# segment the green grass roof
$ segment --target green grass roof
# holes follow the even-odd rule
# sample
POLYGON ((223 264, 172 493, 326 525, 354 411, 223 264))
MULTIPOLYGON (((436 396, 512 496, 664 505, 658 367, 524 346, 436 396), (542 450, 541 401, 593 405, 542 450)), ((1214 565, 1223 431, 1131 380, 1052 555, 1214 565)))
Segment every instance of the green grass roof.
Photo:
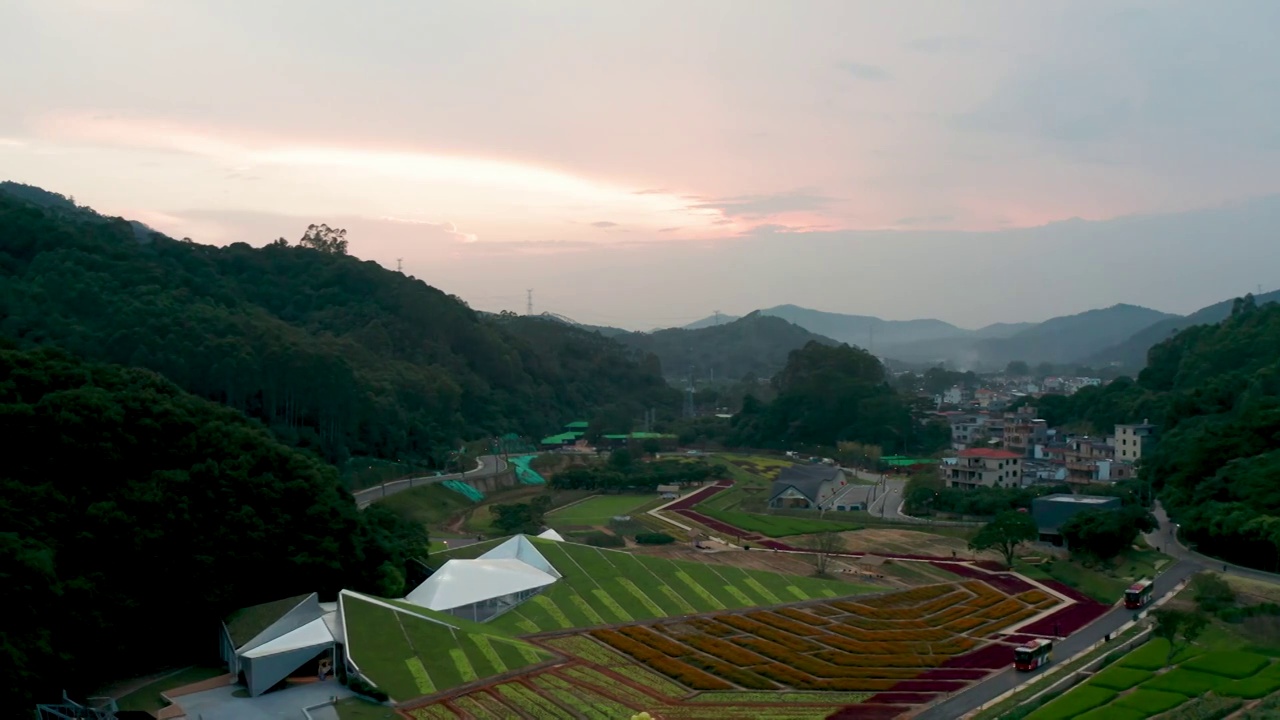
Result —
POLYGON ((311 595, 306 594, 274 601, 253 606, 236 611, 226 618, 225 623, 234 646, 239 649, 311 595))
POLYGON ((490 628, 405 603, 378 599, 344 591, 340 597, 345 628, 347 652, 363 675, 398 703, 552 659, 553 655, 528 643, 514 639, 490 628))
POLYGON ((586 421, 576 421, 568 423, 563 427, 569 430, 585 430, 589 427, 589 423, 586 421))
POLYGON ((562 444, 574 441, 581 436, 581 433, 570 432, 566 432, 556 435, 546 437, 541 440, 541 444, 562 444))

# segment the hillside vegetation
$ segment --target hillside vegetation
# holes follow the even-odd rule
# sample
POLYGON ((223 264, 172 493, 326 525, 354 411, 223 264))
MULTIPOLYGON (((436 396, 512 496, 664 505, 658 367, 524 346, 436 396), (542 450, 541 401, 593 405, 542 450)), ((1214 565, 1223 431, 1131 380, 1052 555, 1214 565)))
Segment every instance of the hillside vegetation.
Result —
POLYGON ((567 421, 601 409, 633 419, 648 408, 671 409, 680 401, 659 377, 658 363, 595 334, 557 323, 480 317, 462 302, 418 280, 347 255, 277 242, 260 249, 241 243, 222 248, 177 241, 152 233, 140 240, 136 226, 47 198, 57 196, 28 187, 25 200, 0 190, 0 332, 24 345, 54 344, 87 358, 156 370, 193 393, 225 404, 263 421, 286 443, 313 449, 335 463, 353 455, 438 461, 460 441, 509 432, 531 435, 552 431, 567 421))
POLYGON ((1219 324, 1192 327, 1150 349, 1148 364, 1135 381, 1123 379, 1104 387, 1083 390, 1071 397, 1041 402, 1043 414, 1054 423, 1087 423, 1102 431, 1117 422, 1133 422, 1147 419, 1160 425, 1160 437, 1153 451, 1144 454, 1141 474, 1161 488, 1160 497, 1182 528, 1183 538, 1199 544, 1200 549, 1239 563, 1268 570, 1280 569, 1280 487, 1274 481, 1280 471, 1280 305, 1272 303, 1259 307, 1251 296, 1234 301, 1230 316, 1219 324))
POLYGON ((8 450, 0 474, 0 584, 4 586, 6 617, 0 648, 9 668, 0 684, 11 707, 57 698, 63 689, 82 697, 104 681, 207 659, 217 629, 210 621, 237 608, 317 590, 330 594, 345 586, 393 596, 403 591, 405 562, 426 546, 421 530, 376 507, 361 513, 338 481, 336 470, 313 456, 282 444, 258 424, 230 409, 188 394, 151 371, 83 362, 55 349, 0 350, 0 431, 8 450))
POLYGON ((835 346, 837 341, 813 333, 783 319, 756 312, 727 323, 694 329, 673 328, 645 333, 631 333, 617 337, 622 343, 658 357, 665 375, 672 378, 685 378, 691 369, 698 379, 738 380, 749 374, 764 377, 771 377, 785 366, 789 353, 811 342, 835 346))

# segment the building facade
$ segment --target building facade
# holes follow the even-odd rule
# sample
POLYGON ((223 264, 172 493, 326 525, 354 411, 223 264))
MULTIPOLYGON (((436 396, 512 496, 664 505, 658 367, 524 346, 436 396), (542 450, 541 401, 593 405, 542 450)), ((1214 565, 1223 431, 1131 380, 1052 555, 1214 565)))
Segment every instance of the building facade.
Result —
POLYGON ((940 471, 947 486, 965 489, 972 489, 978 487, 1019 487, 1022 483, 1022 456, 1007 450, 993 449, 968 449, 960 452, 957 457, 944 460, 940 471))

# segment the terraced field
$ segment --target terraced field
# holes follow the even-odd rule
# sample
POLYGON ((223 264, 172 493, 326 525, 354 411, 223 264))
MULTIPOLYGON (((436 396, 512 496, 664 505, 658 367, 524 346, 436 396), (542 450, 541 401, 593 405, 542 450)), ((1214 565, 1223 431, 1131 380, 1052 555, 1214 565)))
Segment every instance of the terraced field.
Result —
POLYGON ((842 704, 841 717, 886 720, 1010 665, 1016 636, 993 642, 990 636, 1057 604, 1058 600, 1035 589, 1011 596, 979 580, 956 584, 929 586, 876 597, 795 604, 770 610, 730 612, 541 637, 533 642, 569 657, 569 662, 409 710, 416 718, 624 718, 643 709, 664 720, 747 718, 763 720, 807 720, 827 717, 842 704))
POLYGON ((510 634, 536 633, 606 624, 627 623, 666 617, 825 598, 834 598, 871 592, 877 588, 838 581, 788 575, 733 567, 652 557, 570 543, 536 539, 531 540, 546 559, 562 573, 563 578, 538 595, 486 624, 510 634))
MULTIPOLYGON (((1166 668, 1168 645, 1166 640, 1158 639, 1148 642, 1064 695, 1029 714, 1026 720, 1067 720, 1074 717, 1083 720, 1140 720, 1179 708, 1216 699, 1219 705, 1237 704, 1280 692, 1280 663, 1276 655, 1232 649, 1205 650, 1194 646, 1177 654, 1172 665, 1166 668)), ((1235 643, 1216 643, 1219 647, 1242 644, 1238 639, 1235 643)))

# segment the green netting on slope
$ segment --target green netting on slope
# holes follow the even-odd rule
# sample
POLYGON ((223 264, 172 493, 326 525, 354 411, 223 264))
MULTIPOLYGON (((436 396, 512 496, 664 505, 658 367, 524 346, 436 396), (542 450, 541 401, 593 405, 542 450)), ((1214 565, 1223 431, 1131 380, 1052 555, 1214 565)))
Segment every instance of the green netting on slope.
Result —
POLYGON ((463 495, 474 502, 481 502, 484 498, 483 492, 464 482, 457 480, 449 480, 441 483, 445 488, 459 493, 463 495))
POLYGON ((541 485, 546 483, 545 478, 541 476, 538 472, 532 469, 530 465, 535 456, 530 455, 513 458, 509 459, 517 477, 522 484, 535 485, 541 485))

